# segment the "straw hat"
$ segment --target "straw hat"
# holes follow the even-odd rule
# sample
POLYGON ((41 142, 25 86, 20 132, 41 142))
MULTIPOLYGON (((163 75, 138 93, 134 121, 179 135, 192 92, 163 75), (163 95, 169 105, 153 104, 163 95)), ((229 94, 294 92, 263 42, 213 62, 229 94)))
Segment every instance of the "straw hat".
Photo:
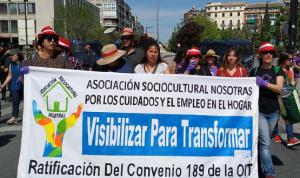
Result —
POLYGON ((98 65, 106 65, 111 63, 115 61, 126 54, 126 51, 120 50, 118 50, 116 46, 113 44, 110 44, 106 45, 102 48, 101 53, 101 57, 97 62, 98 65))
POLYGON ((216 53, 213 49, 209 49, 206 54, 205 56, 206 58, 209 57, 216 57, 217 59, 218 55, 216 55, 216 53))
POLYGON ((38 38, 39 38, 44 35, 54 35, 58 37, 60 36, 54 31, 52 27, 48 26, 47 26, 43 28, 42 27, 41 33, 38 34, 38 38))
POLYGON ((122 30, 121 34, 121 38, 123 36, 134 36, 134 32, 132 28, 126 27, 122 30))

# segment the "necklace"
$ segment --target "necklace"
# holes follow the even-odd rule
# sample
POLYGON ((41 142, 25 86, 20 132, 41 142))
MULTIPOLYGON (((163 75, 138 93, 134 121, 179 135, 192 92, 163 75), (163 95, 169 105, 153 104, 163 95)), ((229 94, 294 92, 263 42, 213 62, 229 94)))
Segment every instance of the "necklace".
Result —
MULTIPOLYGON (((147 67, 149 68, 148 72, 146 69, 146 65, 148 66, 150 65, 145 64, 144 65, 144 69, 145 73, 150 73, 151 71, 151 67, 147 67)), ((158 67, 158 64, 156 64, 152 72, 152 74, 155 74, 158 67)))

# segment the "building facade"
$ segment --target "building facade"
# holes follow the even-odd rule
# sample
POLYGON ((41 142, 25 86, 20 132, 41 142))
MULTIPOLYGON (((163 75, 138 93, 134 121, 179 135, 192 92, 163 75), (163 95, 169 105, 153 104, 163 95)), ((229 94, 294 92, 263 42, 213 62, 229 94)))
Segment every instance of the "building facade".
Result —
POLYGON ((193 5, 191 10, 190 10, 184 14, 184 21, 188 21, 192 20, 196 17, 198 16, 205 15, 205 11, 201 10, 198 10, 195 5, 193 5))
MULTIPOLYGON (((0 41, 3 43, 9 43, 18 44, 18 40, 19 32, 18 23, 22 22, 20 21, 25 21, 25 5, 23 0, 10 0, 12 1, 4 0, 0 0, 0 41)), ((27 7, 27 18, 31 23, 33 19, 34 24, 36 24, 36 7, 35 0, 30 0, 26 3, 27 7)), ((35 25, 33 28, 31 27, 34 31, 35 34, 37 29, 35 25)))
POLYGON ((230 28, 234 29, 243 27, 244 13, 245 8, 247 3, 243 2, 234 2, 228 3, 214 2, 212 3, 207 3, 205 7, 205 11, 207 15, 211 20, 216 22, 219 29, 226 29, 230 28))
POLYGON ((100 24, 107 28, 112 27, 116 27, 118 31, 120 31, 125 27, 130 27, 134 29, 139 33, 143 34, 143 28, 141 24, 137 21, 138 19, 132 14, 130 6, 123 0, 87 0, 97 6, 99 8, 100 18, 100 24))
MULTIPOLYGON (((254 31, 260 30, 262 25, 263 20, 266 8, 266 3, 256 3, 254 4, 248 4, 245 9, 244 18, 245 24, 247 28, 247 30, 254 31)), ((276 20, 277 14, 279 14, 281 12, 281 8, 285 5, 282 3, 269 3, 268 6, 268 11, 271 23, 271 25, 274 25, 276 20)))
MULTIPOLYGON (((56 22, 65 20, 63 18, 58 16, 58 10, 61 6, 68 5, 79 5, 87 8, 93 12, 97 17, 99 14, 99 9, 95 6, 85 0, 29 0, 26 2, 27 10, 27 22, 28 44, 32 44, 32 42, 35 38, 35 35, 40 32, 41 28, 48 25, 52 26, 55 29, 56 22)), ((5 43, 12 43, 20 45, 24 45, 25 31, 25 5, 24 0, 0 0, 0 40, 5 43)))

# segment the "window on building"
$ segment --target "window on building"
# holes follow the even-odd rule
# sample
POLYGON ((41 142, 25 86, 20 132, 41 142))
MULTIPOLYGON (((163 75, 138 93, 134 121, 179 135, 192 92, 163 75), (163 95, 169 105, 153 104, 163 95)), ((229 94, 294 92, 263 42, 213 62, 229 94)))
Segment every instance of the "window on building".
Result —
POLYGON ((28 14, 35 14, 35 3, 28 3, 27 6, 27 10, 28 14))
POLYGON ((225 17, 225 13, 222 13, 222 17, 225 17))
POLYGON ((238 12, 237 15, 240 16, 240 12, 238 12))
POLYGON ((217 17, 217 13, 216 12, 214 16, 217 17))
POLYGON ((229 23, 230 27, 232 26, 232 21, 231 19, 229 23))
POLYGON ((17 14, 17 4, 15 3, 10 3, 9 6, 9 13, 12 14, 17 14))
POLYGON ((14 33, 18 33, 18 29, 17 20, 12 20, 11 23, 11 32, 14 33))
POLYGON ((217 7, 215 7, 215 10, 217 10, 217 7))
POLYGON ((240 21, 239 19, 237 22, 237 25, 238 27, 241 26, 240 21))
POLYGON ((25 7, 24 3, 18 3, 18 13, 20 14, 24 14, 25 12, 25 7))
POLYGON ((7 33, 8 33, 8 21, 6 20, 0 20, 0 32, 7 33))
POLYGON ((0 3, 0 14, 4 14, 7 13, 7 3, 0 3))
POLYGON ((232 17, 232 11, 230 14, 230 17, 232 17))

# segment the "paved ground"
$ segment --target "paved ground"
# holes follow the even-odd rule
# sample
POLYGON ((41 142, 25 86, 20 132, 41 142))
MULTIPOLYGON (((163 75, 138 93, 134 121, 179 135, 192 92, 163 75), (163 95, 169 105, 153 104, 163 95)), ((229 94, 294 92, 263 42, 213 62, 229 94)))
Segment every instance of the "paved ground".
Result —
MULTIPOLYGON (((21 138, 22 126, 22 122, 12 126, 7 125, 5 122, 10 116, 11 110, 11 102, 2 102, 2 116, 0 120, 0 178, 16 178, 17 167, 20 149, 21 138)), ((296 146, 292 148, 287 148, 285 143, 281 144, 273 143, 272 147, 273 151, 273 160, 276 167, 277 173, 278 178, 300 178, 300 168, 299 170, 300 162, 300 146, 296 146)), ((286 134, 284 134, 284 126, 283 121, 280 121, 279 131, 283 138, 286 138, 286 134)), ((295 135, 300 139, 300 123, 293 126, 295 130, 295 135)), ((21 110, 23 108, 21 103, 21 110)))

